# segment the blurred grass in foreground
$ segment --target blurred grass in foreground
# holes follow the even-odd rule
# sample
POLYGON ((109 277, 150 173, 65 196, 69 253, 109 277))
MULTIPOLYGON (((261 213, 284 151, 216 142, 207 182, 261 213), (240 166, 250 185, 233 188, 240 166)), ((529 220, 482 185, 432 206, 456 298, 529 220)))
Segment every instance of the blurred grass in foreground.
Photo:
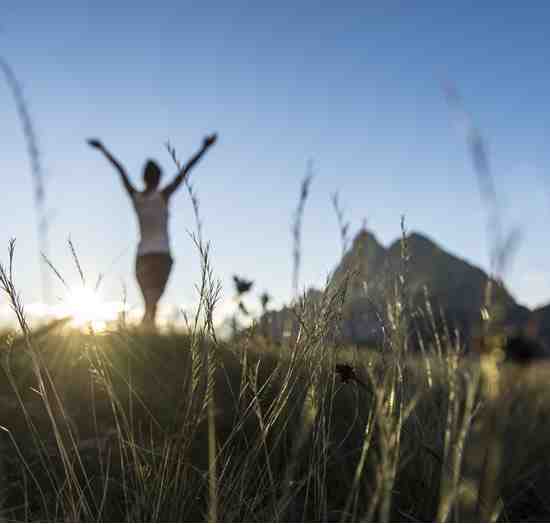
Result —
POLYGON ((26 337, 2 334, 2 379, 0 383, 2 418, 2 518, 22 520, 205 520, 210 516, 213 492, 218 520, 246 521, 450 520, 469 520, 485 516, 506 520, 530 520, 548 517, 546 490, 550 470, 545 451, 550 433, 550 396, 547 365, 527 369, 508 366, 498 370, 499 390, 490 392, 489 372, 473 358, 458 358, 457 348, 447 347, 443 355, 401 355, 390 348, 358 352, 349 347, 341 353, 312 328, 291 347, 275 346, 252 334, 234 343, 215 343, 206 337, 194 341, 192 335, 145 336, 125 329, 103 336, 46 332, 26 337), (209 459, 207 404, 215 407, 215 492, 209 486, 212 464, 209 459), (343 361, 353 367, 355 379, 344 382, 335 373, 336 363, 343 361), (485 472, 487 449, 499 449, 496 471, 485 472), (491 507, 478 497, 491 481, 491 507), (193 344, 198 345, 201 362, 193 364, 193 344), (205 357, 207 344, 213 354, 209 367, 205 357))

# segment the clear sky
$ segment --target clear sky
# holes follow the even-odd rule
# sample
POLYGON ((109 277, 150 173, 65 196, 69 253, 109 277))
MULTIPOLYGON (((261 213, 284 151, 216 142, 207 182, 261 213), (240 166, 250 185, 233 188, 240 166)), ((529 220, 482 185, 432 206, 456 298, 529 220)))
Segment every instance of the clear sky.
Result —
MULTIPOLYGON (((231 298, 233 272, 255 280, 258 294, 265 289, 281 303, 291 295, 291 219, 308 159, 313 159, 316 173, 304 218, 302 285, 321 285, 340 257, 339 238, 329 196, 337 189, 354 232, 364 219, 385 245, 399 236, 400 215, 405 214, 409 229, 425 233, 453 253, 488 269, 486 220, 464 136, 458 131, 440 85, 449 80, 461 92, 465 105, 488 142, 497 191, 504 205, 506 223, 522 228, 522 242, 505 281, 519 302, 532 306, 550 301, 549 180, 550 7, 547 3, 467 2, 341 1, 217 2, 54 1, 3 0, 0 10, 0 50, 21 79, 39 138, 47 181, 48 206, 51 211, 51 258, 69 283, 79 282, 66 241, 70 235, 89 279, 104 271, 103 295, 112 300, 120 298, 125 281, 131 305, 141 303, 132 274, 138 227, 129 202, 113 169, 84 143, 87 137, 100 137, 127 168, 137 185, 146 157, 159 159, 167 181, 175 172, 163 144, 170 139, 183 161, 199 147, 204 135, 217 130, 220 140, 191 175, 199 196, 205 236, 212 242, 212 263, 224 286, 224 297, 231 298)), ((0 215, 0 260, 6 260, 8 238, 17 237, 16 276, 25 301, 41 300, 39 264, 31 179, 23 136, 9 89, 0 79, 0 166, 2 174, 2 203, 0 215)), ((171 232, 176 263, 164 301, 168 304, 191 304, 199 274, 198 256, 186 231, 195 229, 190 203, 183 189, 172 201, 171 232)))

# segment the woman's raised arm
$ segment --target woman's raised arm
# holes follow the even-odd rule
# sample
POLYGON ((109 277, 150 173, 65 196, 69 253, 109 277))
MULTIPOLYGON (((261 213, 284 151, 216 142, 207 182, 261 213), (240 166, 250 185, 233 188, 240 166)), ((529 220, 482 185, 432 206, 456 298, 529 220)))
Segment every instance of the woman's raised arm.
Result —
POLYGON ((96 139, 90 139, 86 141, 91 147, 98 150, 103 153, 109 162, 113 165, 120 175, 123 184, 128 194, 132 197, 136 190, 131 183, 127 174, 124 168, 119 161, 115 159, 112 155, 105 147, 101 141, 96 139))
POLYGON ((217 134, 214 133, 205 137, 201 149, 196 154, 191 157, 176 176, 173 181, 166 186, 162 191, 163 196, 167 200, 178 188, 184 180, 188 173, 198 162, 207 150, 213 145, 214 145, 217 139, 217 134))

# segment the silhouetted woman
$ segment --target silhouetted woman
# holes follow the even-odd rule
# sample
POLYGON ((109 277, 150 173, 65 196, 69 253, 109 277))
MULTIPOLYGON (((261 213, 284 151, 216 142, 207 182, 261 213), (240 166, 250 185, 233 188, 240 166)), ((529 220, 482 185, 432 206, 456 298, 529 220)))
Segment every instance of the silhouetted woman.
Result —
POLYGON ((166 286, 172 266, 173 260, 171 256, 168 229, 168 206, 171 195, 175 192, 182 183, 190 170, 216 141, 217 135, 213 134, 204 138, 202 147, 185 165, 170 184, 161 190, 158 189, 162 173, 157 163, 151 160, 147 161, 144 168, 143 177, 145 187, 143 191, 136 190, 131 183, 125 170, 98 139, 87 140, 90 146, 101 151, 120 174, 124 187, 132 200, 138 218, 140 233, 140 240, 137 251, 136 264, 136 275, 145 303, 145 312, 142 322, 143 327, 154 328, 158 302, 162 295, 166 286))

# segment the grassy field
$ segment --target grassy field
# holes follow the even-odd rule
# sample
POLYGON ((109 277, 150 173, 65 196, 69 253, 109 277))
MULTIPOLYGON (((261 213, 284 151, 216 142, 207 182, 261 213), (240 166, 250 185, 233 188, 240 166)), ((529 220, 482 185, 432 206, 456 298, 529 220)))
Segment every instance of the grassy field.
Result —
POLYGON ((359 350, 334 345, 341 291, 326 291, 321 302, 297 304, 301 327, 297 341, 282 346, 271 342, 252 330, 230 342, 218 342, 205 324, 198 324, 186 334, 144 335, 122 325, 113 332, 99 334, 62 330, 62 323, 31 332, 21 316, 22 329, 1 335, 2 378, 0 382, 1 428, 1 518, 10 520, 249 521, 318 521, 543 520, 550 515, 547 492, 550 475, 546 451, 550 434, 548 371, 544 365, 524 369, 497 363, 492 357, 475 358, 460 356, 461 348, 441 334, 425 344, 424 355, 407 350, 405 324, 397 322, 384 347, 359 350))

